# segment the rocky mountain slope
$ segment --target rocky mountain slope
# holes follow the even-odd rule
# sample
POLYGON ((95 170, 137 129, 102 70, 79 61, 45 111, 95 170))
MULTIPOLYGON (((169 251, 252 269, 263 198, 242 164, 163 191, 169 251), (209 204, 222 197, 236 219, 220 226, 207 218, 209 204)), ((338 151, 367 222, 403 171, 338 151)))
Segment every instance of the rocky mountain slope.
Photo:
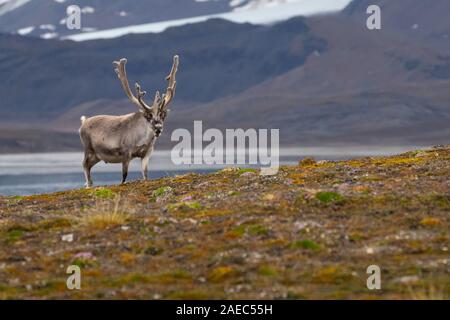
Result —
POLYGON ((382 29, 378 32, 383 33, 396 33, 413 41, 421 43, 425 46, 431 46, 439 48, 444 52, 448 52, 450 45, 450 21, 448 18, 450 11, 450 2, 446 0, 437 0, 428 2, 413 0, 398 0, 394 1, 386 0, 359 0, 351 2, 344 11, 344 16, 349 18, 361 25, 365 25, 367 17, 366 10, 369 5, 375 4, 380 6, 382 15, 382 29))
POLYGON ((70 30, 65 26, 66 9, 68 5, 78 4, 82 11, 82 31, 91 31, 142 23, 160 21, 228 11, 234 9, 229 4, 229 0, 210 1, 178 0, 133 0, 131 6, 128 1, 112 0, 105 1, 99 0, 69 1, 63 0, 9 0, 0 7, 0 31, 40 37, 53 38, 80 32, 80 30, 70 30))
POLYGON ((222 96, 234 94, 272 77, 283 73, 304 63, 308 56, 326 49, 326 42, 312 34, 302 18, 296 18, 273 26, 258 26, 247 24, 236 24, 218 19, 168 30, 161 34, 130 35, 122 38, 98 41, 76 43, 71 41, 48 41, 0 34, 0 77, 7 80, 0 88, 1 103, 0 114, 5 122, 15 119, 26 118, 42 121, 49 120, 82 103, 104 98, 115 99, 123 99, 125 95, 113 70, 112 61, 125 57, 129 60, 127 67, 131 82, 138 81, 150 92, 158 88, 162 90, 166 84, 164 79, 171 65, 171 57, 178 53, 182 59, 179 76, 179 86, 177 92, 177 101, 191 103, 210 101, 222 96))
POLYGON ((299 13, 310 14, 342 9, 351 0, 315 0, 309 3, 299 0, 180 0, 135 0, 131 1, 111 0, 88 0, 78 1, 56 0, 2 0, 0 4, 0 32, 12 33, 27 36, 40 37, 46 39, 59 38, 67 36, 139 25, 169 22, 168 24, 182 25, 188 23, 189 19, 220 14, 225 14, 229 19, 260 20, 257 15, 271 15, 272 10, 277 10, 275 16, 269 20, 274 20, 280 21, 292 16, 292 10, 299 10, 299 13), (66 26, 67 8, 71 5, 78 5, 81 10, 81 30, 69 30, 66 26), (287 10, 279 9, 286 6, 287 10))
POLYGON ((21 145, 21 130, 38 129, 64 131, 73 135, 65 149, 73 147, 81 115, 93 115, 101 113, 121 114, 135 110, 126 100, 112 69, 111 61, 123 56, 127 56, 130 82, 138 81, 149 91, 165 88, 164 78, 170 65, 170 57, 177 52, 182 58, 177 95, 161 141, 161 146, 169 146, 170 131, 174 128, 190 128, 193 120, 203 119, 208 127, 280 128, 282 143, 300 145, 329 144, 425 145, 446 143, 450 136, 448 124, 450 117, 450 55, 444 50, 446 25, 441 18, 447 11, 446 2, 436 0, 427 11, 422 10, 423 2, 418 0, 380 1, 384 29, 370 32, 365 25, 365 0, 355 0, 340 14, 294 19, 267 26, 234 23, 218 19, 169 29, 163 33, 131 35, 113 39, 81 42, 45 40, 0 34, 0 77, 4 81, 0 89, 0 126, 9 132, 13 129, 18 138, 4 137, 3 145, 21 145), (425 27, 412 29, 404 27, 415 22, 425 27), (425 32, 415 37, 409 33, 420 30, 425 32), (435 32, 443 37, 440 41, 432 37, 435 32), (400 8, 410 8, 405 15, 400 8))

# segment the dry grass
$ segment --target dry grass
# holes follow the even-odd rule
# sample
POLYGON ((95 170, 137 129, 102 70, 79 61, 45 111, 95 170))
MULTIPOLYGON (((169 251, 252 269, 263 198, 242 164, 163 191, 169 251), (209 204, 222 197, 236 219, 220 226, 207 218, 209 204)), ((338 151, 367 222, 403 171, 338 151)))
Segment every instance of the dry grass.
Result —
POLYGON ((408 287, 408 291, 412 300, 446 300, 445 296, 444 289, 441 287, 433 285, 427 285, 429 286, 413 287, 408 287))
POLYGON ((86 211, 84 216, 80 220, 81 224, 87 226, 91 228, 100 229, 104 229, 121 225, 124 225, 127 221, 129 217, 126 208, 128 207, 126 203, 121 202, 120 196, 115 198, 113 202, 102 202, 98 203, 93 207, 87 210, 86 211))

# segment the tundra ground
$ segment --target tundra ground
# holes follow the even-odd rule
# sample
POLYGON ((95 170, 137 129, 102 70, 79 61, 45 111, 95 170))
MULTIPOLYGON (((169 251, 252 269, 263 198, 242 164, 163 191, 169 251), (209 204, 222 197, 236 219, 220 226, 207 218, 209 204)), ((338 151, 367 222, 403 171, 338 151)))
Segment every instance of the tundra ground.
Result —
POLYGON ((149 299, 203 299, 207 298, 284 299, 448 299, 450 295, 449 217, 450 213, 450 147, 438 147, 427 150, 410 152, 393 157, 367 158, 336 162, 305 159, 296 166, 282 167, 276 176, 260 176, 256 170, 231 168, 205 175, 193 174, 114 186, 21 197, 0 197, 0 299, 7 299, 111 299, 126 298, 149 299), (70 264, 81 267, 81 290, 68 290, 66 269, 70 264), (368 265, 378 265, 381 269, 381 290, 367 290, 368 265))

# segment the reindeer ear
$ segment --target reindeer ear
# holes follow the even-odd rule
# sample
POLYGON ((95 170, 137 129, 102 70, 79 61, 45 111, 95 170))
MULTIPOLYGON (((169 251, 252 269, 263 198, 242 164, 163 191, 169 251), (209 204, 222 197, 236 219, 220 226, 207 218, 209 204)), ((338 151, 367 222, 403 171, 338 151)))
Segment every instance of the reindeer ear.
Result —
POLYGON ((144 113, 144 117, 149 121, 153 119, 153 113, 150 111, 145 111, 144 113))

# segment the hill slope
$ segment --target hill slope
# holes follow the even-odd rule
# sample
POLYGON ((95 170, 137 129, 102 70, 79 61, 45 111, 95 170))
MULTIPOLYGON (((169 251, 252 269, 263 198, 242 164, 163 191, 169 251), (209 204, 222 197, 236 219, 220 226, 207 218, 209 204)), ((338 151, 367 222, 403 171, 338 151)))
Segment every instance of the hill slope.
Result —
MULTIPOLYGON (((169 146, 170 131, 174 128, 190 128, 193 120, 203 119, 206 126, 220 128, 281 128, 281 143, 287 145, 347 144, 382 145, 430 145, 449 142, 450 134, 448 123, 450 119, 450 57, 445 49, 446 41, 432 41, 432 33, 445 35, 447 19, 441 19, 447 12, 448 1, 436 0, 426 11, 422 0, 381 1, 385 25, 381 31, 369 31, 365 26, 367 0, 354 0, 343 13, 309 18, 297 18, 271 26, 259 26, 216 20, 171 29, 159 34, 128 35, 118 39, 77 43, 66 41, 45 41, 29 38, 0 35, 0 77, 4 82, 0 89, 0 126, 7 131, 16 130, 18 138, 5 137, 5 151, 12 145, 18 145, 29 129, 64 131, 76 136, 80 115, 121 114, 135 110, 125 98, 109 62, 122 56, 129 57, 128 69, 131 82, 138 81, 150 92, 165 87, 163 79, 170 65, 170 56, 176 52, 181 55, 178 92, 159 145, 169 146), (414 29, 404 27, 417 20, 424 28, 414 29), (418 33, 417 37, 410 34, 411 30, 418 33), (404 21, 397 26, 394 21, 404 21)), ((68 139, 63 149, 72 148, 76 137, 68 139)))
POLYGON ((351 0, 316 0, 312 1, 292 0, 216 0, 212 1, 204 0, 135 0, 131 1, 113 0, 87 0, 79 1, 53 0, 0 0, 0 32, 17 34, 48 39, 75 35, 83 37, 88 33, 89 39, 98 38, 95 31, 106 31, 110 34, 117 33, 120 28, 131 28, 135 30, 141 29, 143 24, 162 25, 179 25, 217 15, 226 17, 233 21, 252 22, 265 23, 284 20, 295 15, 319 13, 340 10, 351 0), (66 26, 66 10, 69 5, 78 5, 81 10, 81 30, 69 30, 66 26))
POLYGON ((450 2, 446 0, 420 1, 422 0, 398 0, 394 1, 386 0, 353 0, 347 7, 342 14, 346 17, 352 19, 357 22, 360 26, 366 26, 367 15, 366 11, 369 5, 375 4, 380 6, 382 15, 382 28, 378 33, 397 33, 414 41, 441 48, 443 52, 447 52, 450 47, 450 20, 448 19, 450 12, 450 2))
POLYGON ((57 37, 81 32, 77 30, 70 30, 65 26, 66 8, 70 5, 79 5, 82 11, 82 31, 98 30, 149 22, 154 22, 229 11, 233 9, 229 4, 229 0, 204 1, 184 0, 133 0, 131 5, 128 1, 114 0, 103 1, 99 0, 68 1, 43 0, 11 0, 0 6, 0 32, 23 33, 28 36, 34 36, 41 37, 47 34, 57 37))
POLYGON ((244 299, 303 298, 372 299, 449 298, 448 253, 450 222, 448 212, 450 205, 448 168, 450 164, 450 147, 440 147, 425 151, 416 151, 388 158, 369 158, 338 162, 318 162, 303 160, 299 166, 283 167, 277 176, 263 177, 250 170, 227 169, 208 175, 192 174, 125 185, 23 197, 0 197, 0 242, 5 250, 0 251, 0 299, 15 298, 112 299, 116 298, 165 299, 198 299, 211 298, 244 299), (366 289, 367 267, 374 264, 380 266, 382 273, 382 290, 375 292, 366 289), (82 274, 81 290, 66 290, 66 267, 74 264, 80 266, 82 274))
POLYGON ((139 81, 148 92, 166 87, 165 79, 171 63, 171 57, 175 54, 179 54, 182 60, 180 65, 179 80, 180 85, 177 91, 177 101, 198 102, 211 101, 221 96, 234 94, 273 76, 278 75, 304 63, 307 57, 316 51, 320 52, 326 49, 326 43, 312 34, 302 18, 297 18, 269 27, 246 24, 236 24, 222 20, 212 20, 202 23, 170 29, 161 34, 132 35, 116 39, 78 43, 67 41, 47 41, 14 36, 0 35, 0 77, 6 80, 0 88, 0 114, 2 121, 6 122, 23 120, 39 122, 48 121, 77 105, 99 99, 123 99, 124 95, 113 69, 112 62, 122 57, 127 57, 129 61, 127 67, 131 82, 139 81))

